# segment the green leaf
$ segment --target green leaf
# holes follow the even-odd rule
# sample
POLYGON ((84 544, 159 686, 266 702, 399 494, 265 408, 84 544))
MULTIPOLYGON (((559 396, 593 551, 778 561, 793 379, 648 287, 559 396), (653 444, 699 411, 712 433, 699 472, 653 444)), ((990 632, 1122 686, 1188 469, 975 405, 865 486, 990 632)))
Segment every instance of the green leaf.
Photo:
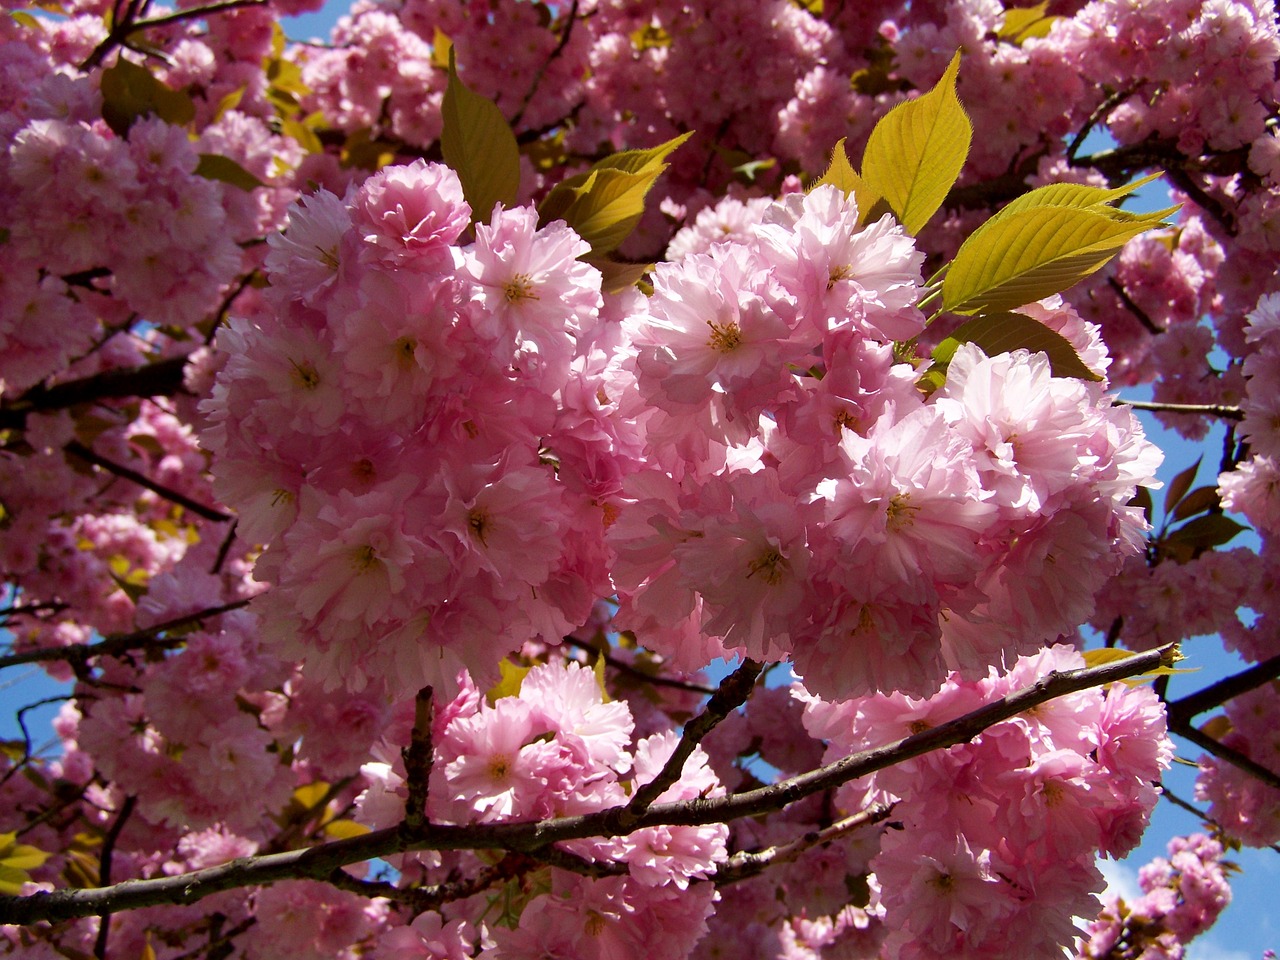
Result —
POLYGON ((1013 312, 1000 312, 977 317, 961 325, 932 352, 935 363, 948 364, 960 343, 971 342, 979 346, 989 357, 1019 349, 1045 353, 1048 357, 1052 374, 1059 377, 1068 377, 1096 382, 1102 379, 1081 361, 1073 345, 1060 334, 1028 316, 1013 312))
POLYGON ((126 137, 129 129, 136 120, 145 116, 153 115, 168 123, 184 127, 194 119, 195 111, 191 97, 184 92, 171 89, 156 78, 145 68, 122 58, 101 74, 102 113, 104 121, 118 136, 126 137))
POLYGON ((1153 501, 1150 488, 1139 486, 1129 504, 1132 506, 1138 506, 1143 512, 1144 518, 1149 525, 1152 522, 1153 512, 1153 501))
POLYGON ((486 700, 492 706, 499 699, 519 695, 523 680, 533 667, 519 665, 507 658, 499 662, 500 678, 499 682, 486 692, 486 700))
POLYGON ((324 825, 323 829, 326 836, 335 839, 350 839, 371 832, 371 828, 361 823, 348 819, 340 819, 330 821, 324 825))
POLYGON ((434 67, 447 70, 449 68, 453 45, 451 38, 440 29, 437 24, 434 29, 431 45, 432 49, 431 62, 434 67))
POLYGON ((863 158, 862 177, 874 191, 886 199, 908 234, 916 235, 939 208, 961 172, 972 140, 972 126, 956 94, 955 88, 960 56, 957 51, 937 85, 919 98, 900 104, 883 117, 873 129, 863 158))
POLYGON ((1040 207, 1057 207, 1083 209, 1092 208, 1113 216, 1122 215, 1159 220, 1178 208, 1139 215, 1129 214, 1108 205, 1114 201, 1125 197, 1144 186, 1160 178, 1162 173, 1157 172, 1129 184, 1114 188, 1107 188, 1071 183, 1061 183, 1051 184, 1034 189, 1016 198, 999 211, 992 219, 1008 216, 1020 211, 1040 207))
POLYGON ((1166 514, 1170 513, 1180 502, 1190 488, 1194 480, 1203 458, 1201 455, 1193 464, 1176 475, 1171 482, 1165 496, 1165 510, 1166 514))
POLYGON ((1008 9, 1005 13, 1002 24, 997 33, 997 38, 1019 45, 1031 38, 1040 38, 1047 35, 1058 17, 1045 14, 1049 5, 1048 0, 1044 0, 1032 7, 1008 9))
POLYGON ((317 123, 313 122, 314 114, 302 120, 290 118, 281 121, 281 133, 293 139, 309 153, 319 153, 324 152, 324 147, 316 132, 317 123))
POLYGON ((1164 538, 1158 546, 1176 562, 1185 563, 1195 559, 1204 553, 1227 543, 1247 527, 1222 514, 1207 514, 1190 520, 1164 538))
POLYGON ((465 197, 471 208, 473 221, 488 221, 495 204, 513 205, 518 194, 520 182, 519 154, 516 139, 508 123, 496 104, 466 87, 458 77, 454 55, 451 47, 447 85, 442 107, 443 125, 441 144, 444 160, 459 176, 465 197))
POLYGON ((583 261, 599 270, 602 275, 602 290, 607 293, 617 293, 640 282, 655 266, 650 263, 629 263, 612 260, 606 257, 582 257, 583 261))
POLYGON ((1082 653, 1086 668, 1091 668, 1132 658, 1136 653, 1125 649, 1109 647, 1087 650, 1082 653))
POLYGON ((1212 485, 1195 488, 1179 501, 1173 511, 1173 519, 1180 521, 1196 515, 1221 509, 1221 500, 1217 487, 1212 485))
POLYGON ((848 196, 852 196, 858 209, 860 222, 866 223, 869 215, 881 197, 852 167, 848 160, 844 137, 833 148, 831 161, 825 173, 808 187, 810 191, 825 184, 830 184, 839 188, 848 196))
POLYGON ((664 28, 656 24, 649 24, 632 32, 629 36, 634 50, 640 53, 651 48, 662 48, 669 47, 672 42, 672 37, 664 28))
POLYGON ((592 169, 618 169, 633 173, 651 174, 655 179, 666 169, 665 159, 694 135, 691 130, 652 148, 621 151, 607 156, 596 163, 592 169))
POLYGON ((201 153, 195 173, 207 179, 224 182, 246 191, 266 186, 266 184, 233 160, 223 155, 201 153))
POLYGON ((539 207, 540 223, 545 224, 561 218, 592 246, 592 256, 599 258, 615 249, 628 237, 643 215, 645 198, 656 180, 666 168, 665 158, 693 134, 686 133, 651 149, 626 151, 604 158, 585 173, 570 178, 555 186, 539 207))
MULTIPOLYGON (((1137 653, 1119 648, 1097 648, 1082 652, 1087 669, 1132 658, 1137 653)), ((1161 665, 1134 677, 1125 678, 1121 682, 1131 686, 1140 685, 1157 677, 1196 672, 1201 668, 1179 668, 1161 665)), ((1174 656, 1177 661, 1186 659, 1179 653, 1174 656)))
POLYGON ((994 217, 976 230, 961 246, 943 281, 943 307, 950 312, 971 313, 1009 310, 1064 291, 1103 266, 1131 239, 1153 226, 1145 221, 1119 220, 1094 208, 1056 207, 1040 206, 994 217))
POLYGON ((28 871, 42 866, 50 855, 35 847, 16 843, 17 832, 11 832, 0 835, 0 893, 8 895, 19 895, 22 885, 30 879, 28 871))
POLYGON ((235 109, 240 103, 247 88, 247 85, 242 85, 224 96, 220 99, 215 109, 214 116, 214 121, 220 120, 227 111, 235 109))
POLYGON ((20 25, 29 29, 43 31, 39 20, 31 14, 25 11, 9 11, 10 16, 20 25))

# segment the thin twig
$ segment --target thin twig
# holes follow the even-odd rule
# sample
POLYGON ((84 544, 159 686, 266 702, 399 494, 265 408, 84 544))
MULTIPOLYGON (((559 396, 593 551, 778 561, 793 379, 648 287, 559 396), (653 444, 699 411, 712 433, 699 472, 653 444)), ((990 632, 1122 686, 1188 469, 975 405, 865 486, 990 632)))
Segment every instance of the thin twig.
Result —
POLYGON ((1273 788, 1280 789, 1280 775, 1240 752, 1223 744, 1216 739, 1204 733, 1187 723, 1176 725, 1170 722, 1168 730, 1190 741, 1220 759, 1255 777, 1273 788))
POLYGON ((154 493, 161 498, 183 507, 203 518, 216 522, 229 521, 233 519, 231 515, 200 503, 151 479, 143 474, 124 465, 115 462, 98 454, 77 440, 72 440, 62 448, 69 454, 123 479, 128 480, 154 493))
POLYGON ((531 85, 514 117, 509 122, 513 130, 519 123, 535 95, 551 64, 561 56, 569 41, 578 13, 580 0, 573 0, 567 15, 567 22, 559 38, 557 45, 539 67, 531 85))
POLYGON ((720 887, 755 876, 772 866, 793 861, 810 849, 827 844, 865 826, 882 822, 891 815, 894 804, 879 804, 845 818, 821 830, 807 833, 786 844, 769 847, 760 851, 735 853, 724 863, 720 865, 711 879, 720 887))
POLYGON ((1113 276, 1107 276, 1107 283, 1123 304, 1148 332, 1154 335, 1164 334, 1165 329, 1156 325, 1147 312, 1136 303, 1118 280, 1113 276))
POLYGON ((762 663, 746 657, 735 671, 723 680, 700 714, 685 724, 679 741, 660 773, 652 780, 636 790, 626 808, 626 814, 637 819, 671 786, 680 779, 685 764, 701 740, 717 725, 747 700, 763 667, 762 663))
POLYGON ((603 657, 607 666, 618 671, 637 678, 652 685, 678 689, 709 696, 715 693, 715 688, 692 682, 650 674, 624 661, 617 658, 589 643, 565 636, 561 642, 565 645, 591 653, 598 657, 603 657))
POLYGON ((1128 87, 1115 91, 1107 97, 1093 110, 1080 130, 1076 134, 1068 147, 1065 155, 1069 166, 1075 166, 1080 165, 1077 155, 1079 149, 1090 132, 1105 116, 1118 106, 1137 89, 1137 83, 1128 87))
MULTIPOLYGON (((110 886, 110 879, 114 849, 120 835, 135 806, 136 798, 132 795, 126 796, 118 814, 105 836, 99 858, 99 887, 110 886)), ((106 960, 106 951, 110 927, 110 912, 103 912, 94 946, 94 956, 99 960, 106 960)))
MULTIPOLYGON (((1170 802, 1197 817, 1204 823, 1213 827, 1222 834, 1229 836, 1230 832, 1210 816, 1207 811, 1202 811, 1189 802, 1177 796, 1166 786, 1162 785, 1162 796, 1170 802)), ((1280 845, 1272 843, 1266 846, 1274 852, 1280 853, 1280 845)))
POLYGON ((167 645, 182 642, 181 638, 161 638, 161 634, 188 626, 247 606, 251 599, 243 599, 184 615, 154 626, 126 634, 109 635, 98 643, 41 648, 0 656, 0 669, 25 663, 55 661, 63 661, 82 666, 90 659, 101 656, 115 656, 144 646, 167 645))
MULTIPOLYGON (((0 923, 25 924, 68 919, 161 904, 191 904, 216 892, 288 879, 324 879, 341 866, 412 851, 497 849, 530 854, 564 840, 625 834, 621 824, 634 818, 625 805, 594 813, 539 821, 464 825, 424 824, 413 838, 395 826, 301 850, 253 856, 180 875, 125 881, 103 889, 69 889, 18 896, 0 896, 0 923)), ((779 783, 727 796, 654 804, 631 825, 633 829, 659 825, 706 825, 775 812, 795 802, 923 754, 971 740, 991 726, 1061 696, 1175 664, 1176 643, 1110 663, 1048 674, 1033 684, 946 723, 875 748, 871 748, 779 783)))

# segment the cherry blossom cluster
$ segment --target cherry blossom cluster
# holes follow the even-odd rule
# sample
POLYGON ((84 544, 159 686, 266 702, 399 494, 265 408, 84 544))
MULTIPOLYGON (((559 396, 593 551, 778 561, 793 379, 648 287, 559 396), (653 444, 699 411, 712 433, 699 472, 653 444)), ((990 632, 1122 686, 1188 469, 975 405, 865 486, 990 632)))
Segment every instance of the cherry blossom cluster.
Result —
POLYGON ((1131 903, 1116 895, 1109 896, 1099 916, 1089 926, 1089 938, 1082 946, 1079 957, 1089 960, 1139 956, 1156 960, 1163 958, 1175 960, 1184 956, 1184 945, 1208 929, 1231 900, 1223 845, 1218 841, 1200 833, 1170 840, 1167 858, 1157 858, 1139 870, 1137 878, 1143 894, 1131 903))
MULTIPOLYGON (((219 495, 240 509, 244 536, 268 543, 255 574, 276 584, 264 602, 266 635, 333 681, 358 689, 374 677, 397 677, 399 694, 427 684, 444 689, 460 665, 478 676, 526 640, 553 642, 585 620, 593 600, 617 589, 623 606, 615 620, 679 666, 693 669, 728 650, 764 660, 792 656, 818 693, 838 697, 884 688, 927 692, 949 667, 980 673, 995 658, 1058 638, 1090 612, 1092 594, 1141 537, 1143 520, 1126 501, 1159 461, 1130 413, 1112 405, 1100 388, 1052 376, 1046 359, 1019 353, 989 358, 968 344, 952 359, 946 386, 926 401, 891 345, 922 332, 920 254, 889 217, 859 230, 857 205, 831 186, 774 203, 748 235, 658 266, 652 296, 600 297, 600 274, 574 258, 587 247, 560 221, 539 228, 532 208, 497 209, 471 245, 455 246, 470 213, 451 170, 423 163, 383 169, 343 201, 322 192, 296 206, 266 262, 273 281, 258 317, 232 321, 219 344, 230 354, 207 408, 219 495), (1048 556, 1089 574, 1066 581, 1054 575, 1048 556)), ((1058 303, 1030 308, 1105 366, 1097 336, 1067 308, 1058 303)))
MULTIPOLYGON (((1070 916, 1093 913, 1091 894, 1102 887, 1094 854, 1122 857, 1137 843, 1156 798, 1155 783, 1172 756, 1161 703, 1149 688, 1118 685, 1065 697, 990 728, 973 742, 906 762, 841 788, 836 801, 851 811, 875 802, 891 803, 897 829, 886 830, 870 864, 874 908, 889 930, 882 953, 887 957, 1010 956, 1055 957, 1072 936, 1070 916)), ((1035 656, 1020 659, 1009 672, 970 682, 954 674, 928 699, 878 694, 845 703, 829 703, 803 690, 806 729, 828 743, 828 760, 936 726, 1049 672, 1083 665, 1079 652, 1056 645, 1035 656)))
MULTIPOLYGON (((435 745, 427 813, 432 822, 493 823, 592 813, 625 804, 631 792, 658 777, 680 738, 671 730, 632 741, 632 715, 624 701, 606 701, 597 675, 579 664, 553 661, 526 673, 516 694, 490 701, 463 676, 459 695, 435 715, 432 739, 435 745)), ((622 837, 566 842, 563 847, 589 862, 625 865, 626 876, 591 879, 552 872, 552 889, 529 900, 515 930, 494 930, 495 957, 534 957, 566 951, 575 956, 635 955, 642 943, 659 958, 684 958, 704 933, 714 898, 712 885, 691 883, 710 874, 726 856, 727 825, 716 825, 648 827, 622 837)), ((408 737, 403 723, 372 749, 378 760, 361 769, 368 786, 357 802, 357 817, 373 827, 392 826, 404 816, 408 795, 401 746, 408 737)), ((695 748, 677 781, 657 798, 663 803, 725 793, 701 749, 695 748)), ((414 856, 402 866, 412 872, 414 856)))

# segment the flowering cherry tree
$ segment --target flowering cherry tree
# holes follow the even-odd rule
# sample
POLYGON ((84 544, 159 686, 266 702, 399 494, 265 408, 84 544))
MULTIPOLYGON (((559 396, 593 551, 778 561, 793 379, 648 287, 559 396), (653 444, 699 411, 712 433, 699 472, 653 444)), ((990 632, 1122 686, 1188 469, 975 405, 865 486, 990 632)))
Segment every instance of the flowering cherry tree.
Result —
POLYGON ((314 7, 308 0, 234 0, 162 10, 147 0, 65 0, 29 9, 6 1, 0 41, 0 557, 6 668, 36 662, 69 687, 47 757, 27 731, 0 752, 0 955, 55 958, 692 958, 1179 957, 1229 901, 1227 849, 1280 843, 1276 530, 1280 530, 1280 143, 1275 135, 1280 26, 1265 0, 937 2, 359 0, 325 44, 290 41, 278 18, 314 7), (1105 900, 1096 860, 1132 851, 1162 796, 1191 808, 1205 825, 1141 871, 1141 898, 1105 900), (1192 442, 1227 424, 1213 479, 1198 487, 1193 465, 1153 499, 1161 456, 1133 409, 1145 407, 1192 442), (1249 666, 1201 690, 1176 670, 1179 642, 1215 634, 1249 666), (1172 797, 1160 783, 1174 756, 1173 732, 1203 752, 1195 798, 1172 797), (1175 198, 1166 210, 1135 212, 1135 191, 1156 181, 1175 198))

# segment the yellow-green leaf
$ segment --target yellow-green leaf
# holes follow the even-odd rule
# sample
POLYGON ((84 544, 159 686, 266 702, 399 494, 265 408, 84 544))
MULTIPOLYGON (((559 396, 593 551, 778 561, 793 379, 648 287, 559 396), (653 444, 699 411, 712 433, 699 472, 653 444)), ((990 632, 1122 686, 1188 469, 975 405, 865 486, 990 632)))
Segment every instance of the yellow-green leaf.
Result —
POLYGON ((334 839, 349 839, 369 833, 371 829, 365 825, 349 819, 340 819, 327 822, 324 827, 324 833, 334 839))
POLYGON ((434 26, 431 61, 433 66, 439 69, 449 69, 453 46, 451 38, 441 30, 438 26, 434 26))
POLYGON ((662 26, 654 24, 649 24, 634 31, 629 35, 634 50, 641 52, 651 48, 662 48, 669 47, 672 42, 672 37, 662 26))
POLYGON ((185 92, 173 90, 156 78, 145 68, 122 58, 101 75, 102 115, 107 124, 117 135, 124 137, 134 122, 141 117, 153 115, 170 124, 184 126, 194 119, 195 112, 192 100, 185 92))
POLYGON ((860 222, 864 222, 881 197, 852 167, 849 162, 845 146, 845 138, 841 138, 834 147, 830 164, 824 174, 810 185, 809 190, 813 190, 822 185, 829 184, 836 186, 848 196, 852 196, 858 209, 860 222))
POLYGON ((471 208, 473 221, 488 221, 495 204, 500 202, 507 206, 513 205, 519 192, 520 176, 518 144, 512 130, 496 104, 466 87, 459 78, 451 48, 448 83, 442 104, 443 126, 441 145, 444 160, 459 176, 465 197, 471 208))
POLYGON ((215 121, 220 120, 227 111, 235 109, 240 103, 247 88, 244 84, 220 99, 215 109, 214 118, 215 121))
POLYGON ((290 118, 281 121, 281 132, 294 140, 309 153, 318 153, 323 152, 324 148, 313 126, 308 122, 310 118, 302 121, 290 118))
POLYGON ((567 179, 553 189, 538 208, 542 225, 561 218, 592 246, 592 256, 598 259, 618 247, 630 234, 643 215, 645 196, 666 168, 665 158, 693 134, 686 133, 651 149, 625 151, 605 157, 585 173, 567 179))
POLYGON ((597 162, 592 169, 618 169, 633 173, 643 173, 650 174, 656 179, 666 168, 665 159, 694 135, 691 130, 652 148, 621 151, 609 155, 597 162))
POLYGON ((602 291, 609 293, 618 293, 638 283, 655 266, 650 263, 629 263, 612 260, 606 257, 582 257, 583 261, 599 270, 602 275, 602 291))
POLYGON ((36 17, 25 11, 9 11, 10 15, 15 22, 29 29, 38 30, 42 30, 41 23, 36 17))
POLYGON ((491 705, 501 698, 519 695, 523 680, 532 668, 516 664, 507 658, 499 662, 500 680, 486 694, 487 701, 491 705))
POLYGON ((235 161, 224 155, 201 153, 195 173, 207 179, 224 182, 246 191, 265 186, 263 182, 235 161))
POLYGON ((1144 221, 1120 221, 1093 208, 1037 207, 990 219, 969 236, 960 248, 943 281, 943 307, 958 314, 1009 310, 1066 290, 1110 260, 1126 242, 1152 226, 1144 221))
MULTIPOLYGON (((1129 659, 1137 653, 1119 648, 1098 648, 1082 652, 1086 666, 1090 668, 1129 659)), ((1156 677, 1197 672, 1201 668, 1178 668, 1160 665, 1135 677, 1125 678, 1122 682, 1132 686, 1140 685, 1156 677)), ((1185 659, 1180 653, 1175 653, 1175 662, 1185 659)))
POLYGON ((1006 11, 1001 26, 997 32, 998 38, 1019 45, 1028 39, 1044 37, 1048 34, 1058 17, 1047 15, 1048 0, 1044 0, 1035 6, 1023 8, 1011 8, 1006 11))
POLYGON ((20 892, 21 886, 30 879, 28 871, 42 866, 50 855, 35 847, 16 843, 16 831, 0 835, 0 892, 9 895, 16 895, 20 892))
POLYGON ((323 781, 316 781, 296 788, 293 793, 293 798, 303 810, 310 811, 320 804, 328 793, 330 788, 329 784, 323 781))
POLYGON ((960 57, 957 51, 937 85, 919 98, 900 104, 883 117, 873 129, 863 158, 862 177, 875 192, 884 197, 908 233, 914 235, 924 226, 941 205, 963 168, 972 141, 972 126, 956 94, 956 80, 960 57))
MULTIPOLYGON (((1040 207, 1091 208, 1112 215, 1123 213, 1108 205, 1161 177, 1162 173, 1157 172, 1120 187, 1107 188, 1071 183, 1061 183, 1051 184, 1034 189, 1014 199, 991 219, 1009 216, 1022 210, 1040 207)), ((1128 217, 1140 216, 1146 219, 1161 219, 1173 210, 1139 215, 1127 213, 1128 217)))
POLYGON ((976 344, 989 356, 1025 349, 1031 352, 1041 352, 1047 355, 1053 375, 1097 382, 1102 378, 1088 368, 1080 358, 1072 344, 1061 335, 1031 317, 1014 312, 1001 312, 981 316, 966 322, 933 350, 935 364, 948 364, 956 348, 962 343, 970 342, 976 344))

